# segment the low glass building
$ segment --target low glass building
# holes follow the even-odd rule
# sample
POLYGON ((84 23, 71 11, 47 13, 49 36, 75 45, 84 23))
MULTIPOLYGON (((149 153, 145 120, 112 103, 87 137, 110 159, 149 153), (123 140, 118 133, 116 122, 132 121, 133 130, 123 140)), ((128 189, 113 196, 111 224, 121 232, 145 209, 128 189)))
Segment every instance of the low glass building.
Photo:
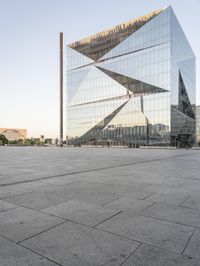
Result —
POLYGON ((179 23, 171 7, 167 7, 138 18, 129 21, 76 42, 67 45, 67 139, 69 144, 84 144, 95 145, 99 144, 126 145, 133 147, 141 145, 172 145, 183 146, 193 144, 195 139, 195 56, 179 23))

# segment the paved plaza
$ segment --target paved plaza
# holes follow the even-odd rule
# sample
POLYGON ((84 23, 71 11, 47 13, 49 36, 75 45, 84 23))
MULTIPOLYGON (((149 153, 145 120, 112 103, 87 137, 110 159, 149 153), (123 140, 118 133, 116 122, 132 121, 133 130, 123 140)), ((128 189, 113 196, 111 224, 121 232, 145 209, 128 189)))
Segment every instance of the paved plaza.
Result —
POLYGON ((0 266, 42 266, 46 265, 93 266, 101 265, 116 266, 200 266, 200 150, 195 150, 106 148, 12 147, 0 147, 0 266))

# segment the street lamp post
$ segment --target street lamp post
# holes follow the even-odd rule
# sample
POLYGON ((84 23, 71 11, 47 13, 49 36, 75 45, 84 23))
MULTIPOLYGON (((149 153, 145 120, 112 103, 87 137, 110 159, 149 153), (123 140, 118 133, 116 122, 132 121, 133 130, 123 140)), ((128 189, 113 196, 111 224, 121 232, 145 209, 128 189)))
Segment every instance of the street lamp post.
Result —
POLYGON ((59 143, 60 147, 63 147, 63 32, 60 32, 60 138, 59 143))

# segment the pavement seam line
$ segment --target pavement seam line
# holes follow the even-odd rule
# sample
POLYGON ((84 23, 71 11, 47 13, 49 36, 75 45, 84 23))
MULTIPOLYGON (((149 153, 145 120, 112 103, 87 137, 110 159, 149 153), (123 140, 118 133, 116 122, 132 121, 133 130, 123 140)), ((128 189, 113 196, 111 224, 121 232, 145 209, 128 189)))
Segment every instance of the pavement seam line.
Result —
POLYGON ((130 257, 143 245, 142 241, 135 250, 130 254, 129 255, 126 259, 125 257, 125 260, 118 266, 122 266, 129 258, 130 257))
POLYGON ((56 225, 45 230, 40 232, 28 237, 25 239, 21 240, 15 243, 17 244, 21 244, 21 243, 26 241, 41 234, 46 232, 59 226, 63 224, 68 222, 68 220, 64 220, 64 221, 56 225))
POLYGON ((119 200, 119 199, 123 198, 123 196, 119 196, 119 197, 108 202, 101 205, 103 207, 104 207, 115 201, 119 200))
POLYGON ((190 241, 192 238, 196 230, 196 228, 195 228, 188 240, 188 241, 185 246, 181 254, 182 255, 184 255, 184 253, 187 247, 190 242, 190 241))
POLYGON ((16 205, 16 206, 8 209, 2 210, 1 209, 0 214, 10 210, 18 208, 18 205, 16 205))
POLYGON ((186 196, 186 198, 180 203, 178 207, 185 207, 183 205, 190 197, 191 196, 186 196))
POLYGON ((5 235, 0 235, 2 238, 7 240, 8 241, 9 241, 14 244, 21 247, 26 249, 37 255, 38 255, 50 261, 51 261, 56 264, 60 266, 61 266, 63 265, 59 264, 56 262, 46 257, 45 256, 38 253, 24 246, 19 243, 18 243, 15 241, 4 236, 5 235))
POLYGON ((103 223, 104 222, 105 222, 114 217, 123 212, 121 211, 118 212, 113 215, 98 223, 93 226, 93 228, 94 228, 99 225, 103 223))
POLYGON ((56 264, 57 265, 62 266, 62 265, 55 261, 45 256, 44 255, 37 252, 27 247, 20 244, 21 243, 17 243, 15 244, 23 248, 28 250, 33 253, 42 257, 56 264))
MULTIPOLYGON (((174 222, 174 221, 165 220, 161 218, 158 218, 142 214, 143 210, 139 215, 138 213, 139 216, 153 219, 161 221, 168 223, 169 223, 185 226, 191 228, 191 229, 198 228, 200 229, 200 225, 199 227, 197 226, 188 225, 183 223, 174 222)), ((131 216, 130 214, 129 216, 131 216)))
MULTIPOLYGON (((151 202, 153 203, 140 211, 137 212, 137 216, 138 215, 146 210, 151 207, 155 205, 157 203, 155 202, 151 202)), ((127 213, 127 215, 128 215, 128 214, 127 213)), ((130 216, 130 215, 129 214, 129 216, 130 216)), ((132 217, 132 216, 131 215, 131 217, 132 217)))
POLYGON ((152 196, 152 195, 156 194, 156 192, 152 192, 151 194, 141 199, 141 200, 145 200, 152 196))
POLYGON ((65 218, 61 216, 56 215, 45 212, 42 210, 38 211, 44 214, 47 214, 57 218, 65 219, 67 223, 68 221, 69 223, 69 221, 73 223, 76 223, 80 225, 89 227, 90 228, 96 229, 95 226, 97 226, 102 223, 112 218, 122 212, 123 211, 120 211, 111 216, 110 216, 104 220, 100 222, 99 222, 96 224, 92 226, 93 225, 88 225, 74 220, 72 219, 65 218))

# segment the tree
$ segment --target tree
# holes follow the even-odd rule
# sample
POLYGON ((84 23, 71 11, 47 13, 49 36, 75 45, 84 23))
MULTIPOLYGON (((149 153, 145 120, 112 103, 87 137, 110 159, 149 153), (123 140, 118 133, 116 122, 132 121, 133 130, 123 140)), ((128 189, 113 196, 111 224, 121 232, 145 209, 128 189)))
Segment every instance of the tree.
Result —
POLYGON ((4 135, 0 134, 0 143, 4 144, 2 145, 8 144, 8 140, 4 135))

